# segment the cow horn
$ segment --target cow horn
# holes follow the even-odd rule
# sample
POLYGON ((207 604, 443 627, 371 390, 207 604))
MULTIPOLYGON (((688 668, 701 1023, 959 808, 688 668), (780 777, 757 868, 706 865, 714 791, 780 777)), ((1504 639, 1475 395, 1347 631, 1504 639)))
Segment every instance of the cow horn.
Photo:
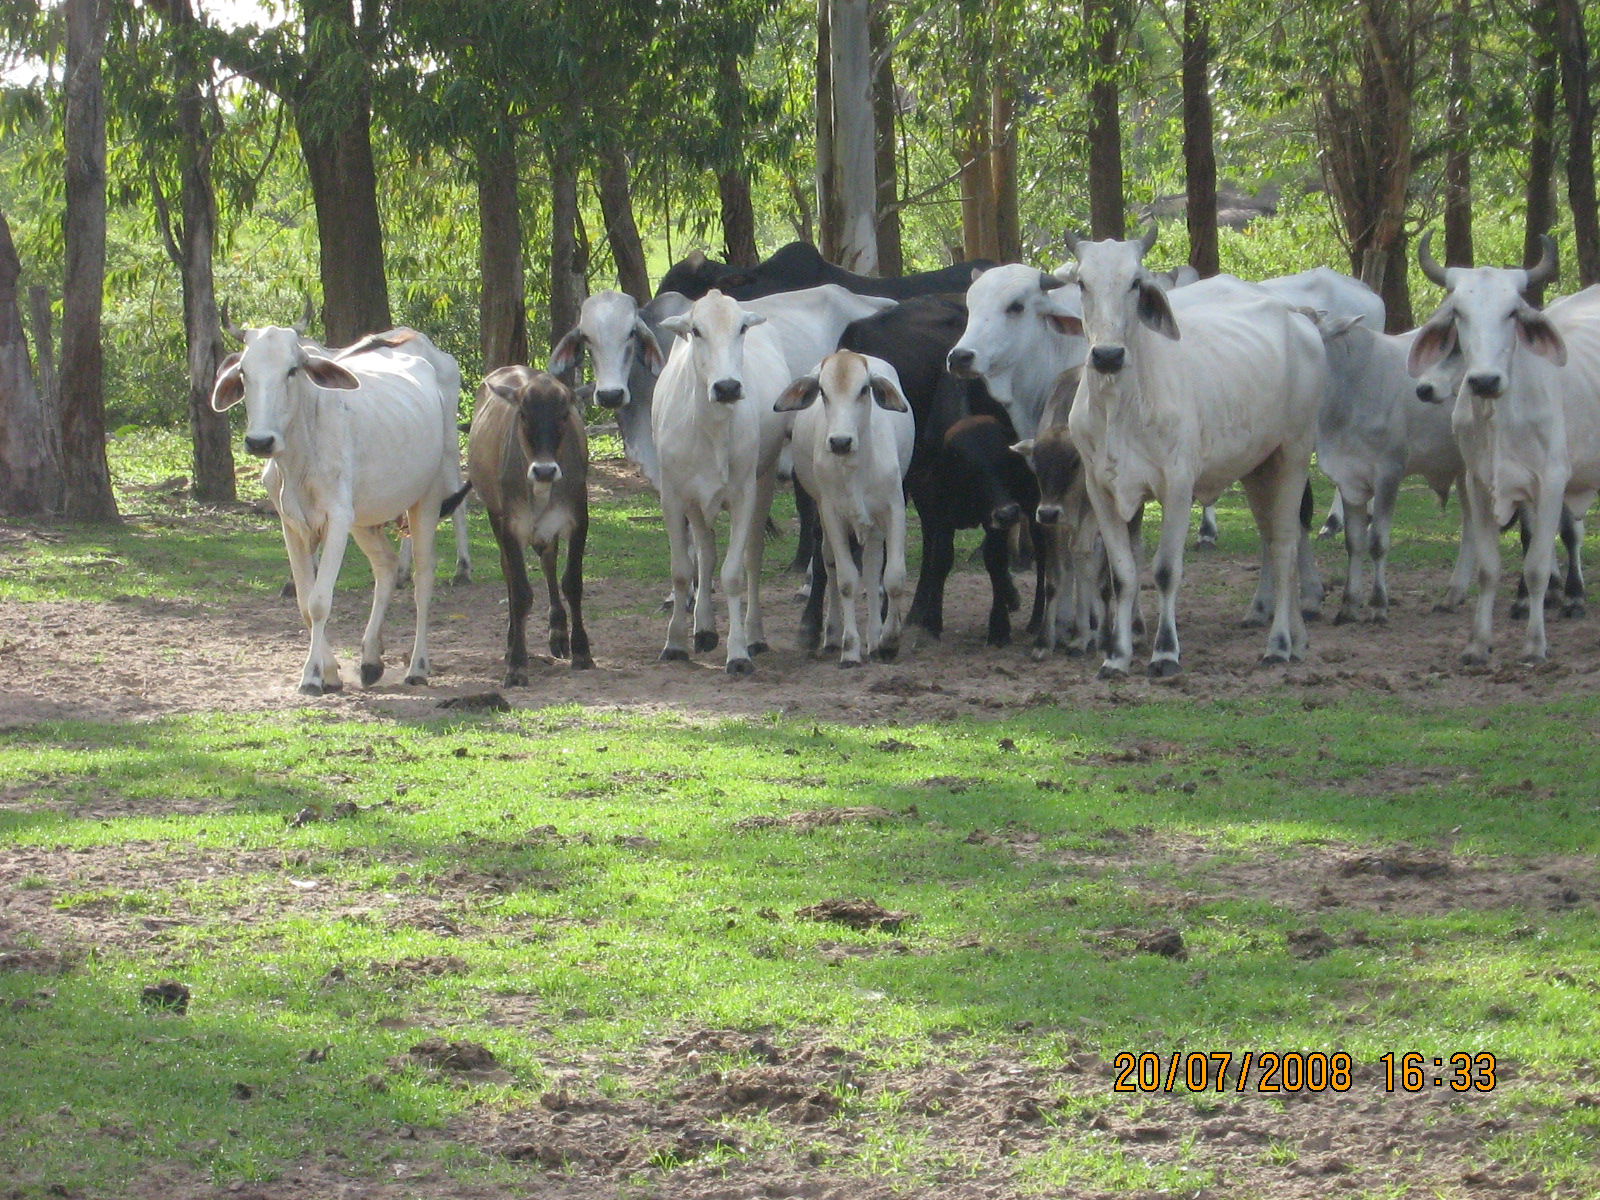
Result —
POLYGON ((304 296, 303 308, 300 320, 291 327, 297 335, 304 335, 310 327, 314 313, 312 300, 308 291, 304 296))
POLYGON ((1431 229, 1424 232, 1418 247, 1418 262, 1425 276, 1432 282, 1439 286, 1448 288, 1444 271, 1431 254, 1430 246, 1432 233, 1431 229))
POLYGON ((1532 267, 1527 270, 1527 289, 1541 286, 1556 277, 1558 273, 1558 261, 1556 245, 1548 234, 1541 234, 1542 254, 1540 260, 1532 267))
POLYGON ((1067 248, 1070 253, 1077 255, 1079 243, 1079 238, 1069 229, 1064 232, 1064 240, 1067 248))
POLYGON ((224 301, 220 304, 219 317, 219 322, 223 330, 240 343, 244 342, 244 329, 230 321, 228 302, 224 301))
POLYGON ((1155 245, 1158 235, 1158 224, 1152 221, 1146 228, 1139 240, 1141 257, 1147 254, 1155 245))
POLYGON ((1041 291, 1048 292, 1064 286, 1067 281, 1053 274, 1041 271, 1039 275, 1039 284, 1041 291))

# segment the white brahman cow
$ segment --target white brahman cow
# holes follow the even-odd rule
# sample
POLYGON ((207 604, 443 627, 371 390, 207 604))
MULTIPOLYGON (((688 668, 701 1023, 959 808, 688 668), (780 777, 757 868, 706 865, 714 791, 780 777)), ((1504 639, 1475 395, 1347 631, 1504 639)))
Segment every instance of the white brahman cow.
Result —
POLYGON ((405 681, 414 685, 428 682, 427 622, 434 582, 435 553, 432 534, 442 513, 453 509, 462 497, 454 397, 445 405, 435 369, 426 358, 392 351, 338 362, 302 344, 299 334, 291 328, 267 327, 245 331, 245 350, 226 359, 213 390, 212 406, 221 412, 244 400, 247 417, 244 445, 250 454, 270 461, 262 479, 279 513, 301 614, 312 636, 299 690, 312 696, 341 689, 342 681, 326 630, 334 584, 349 537, 353 536, 373 565, 374 601, 362 642, 361 679, 368 686, 382 676, 382 621, 394 589, 397 555, 382 527, 405 513, 414 532, 416 637, 405 681))
POLYGON ((797 378, 777 399, 776 412, 797 412, 791 433, 796 478, 817 503, 824 543, 829 609, 824 649, 839 648, 841 668, 860 666, 864 655, 890 662, 897 655, 902 628, 907 573, 904 478, 911 460, 916 434, 915 421, 895 370, 886 360, 839 350, 823 359, 814 373, 797 378), (867 607, 867 632, 864 648, 855 609, 863 596, 867 607), (860 547, 861 569, 856 568, 851 542, 860 547))
POLYGON ((715 561, 715 519, 726 508, 731 517, 728 549, 722 565, 721 585, 730 610, 726 672, 741 676, 754 670, 751 656, 766 649, 760 605, 760 575, 765 527, 776 482, 776 466, 788 433, 789 417, 773 410, 778 396, 791 380, 777 337, 766 326, 767 318, 713 289, 685 314, 665 320, 664 327, 683 338, 671 350, 653 397, 652 430, 661 468, 661 499, 671 556, 673 607, 662 662, 689 658, 688 630, 692 610, 695 651, 706 652, 718 644, 712 607, 712 568, 715 561))
POLYGON ((1113 580, 1110 647, 1100 675, 1124 676, 1131 666, 1133 613, 1139 581, 1129 528, 1148 499, 1160 501, 1164 518, 1153 571, 1160 598, 1159 622, 1149 669, 1156 677, 1177 674, 1180 664, 1175 611, 1189 507, 1197 500, 1208 504, 1235 480, 1242 482, 1263 541, 1264 567, 1277 582, 1264 662, 1284 662, 1304 654, 1306 628, 1297 604, 1299 514, 1327 371, 1319 335, 1309 319, 1273 296, 1205 300, 1175 312, 1173 302, 1191 288, 1164 293, 1142 263, 1157 234, 1152 226, 1138 242, 1068 240, 1077 262, 1083 316, 1064 311, 1055 317, 1065 331, 1087 338, 1087 363, 1068 420, 1069 435, 1083 458, 1087 488, 1102 535, 1113 580))

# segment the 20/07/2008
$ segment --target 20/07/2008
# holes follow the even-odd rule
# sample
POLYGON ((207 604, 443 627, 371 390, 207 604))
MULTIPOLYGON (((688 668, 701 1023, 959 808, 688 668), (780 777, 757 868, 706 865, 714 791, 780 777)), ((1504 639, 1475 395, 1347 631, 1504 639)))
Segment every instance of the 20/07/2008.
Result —
MULTIPOLYGON (((1312 1091, 1348 1092, 1355 1083, 1353 1058, 1347 1052, 1249 1052, 1118 1053, 1114 1059, 1114 1091, 1147 1093, 1173 1091, 1181 1087, 1191 1091, 1254 1091, 1264 1093, 1312 1091)), ((1416 1092, 1431 1088, 1487 1092, 1496 1087, 1495 1056, 1485 1052, 1429 1057, 1418 1052, 1390 1053, 1378 1060, 1385 1067, 1384 1090, 1416 1092)))

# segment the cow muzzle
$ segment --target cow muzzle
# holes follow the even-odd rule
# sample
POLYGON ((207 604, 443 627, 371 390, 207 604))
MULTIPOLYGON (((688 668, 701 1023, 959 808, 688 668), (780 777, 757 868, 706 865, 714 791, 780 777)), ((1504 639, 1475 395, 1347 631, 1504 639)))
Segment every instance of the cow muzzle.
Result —
POLYGON ((1468 375, 1466 379, 1467 385, 1475 396, 1486 399, 1499 397, 1504 389, 1504 377, 1498 372, 1477 372, 1468 375))
POLYGON ((1021 509, 1019 504, 1014 502, 998 506, 991 511, 991 523, 995 529, 1007 529, 1018 522, 1021 516, 1021 509))
POLYGON ((1053 526, 1059 523, 1062 511, 1061 506, 1052 504, 1040 504, 1036 511, 1036 518, 1041 525, 1053 526))
POLYGON ((833 454, 841 456, 848 455, 854 450, 855 440, 852 435, 833 435, 828 438, 828 448, 833 454))
POLYGON ((1125 346, 1112 344, 1095 345, 1091 350, 1089 356, 1090 365, 1098 372, 1104 374, 1114 374, 1120 371, 1125 364, 1126 354, 1125 346))
POLYGON ((607 389, 597 389, 594 393, 595 402, 604 409, 615 410, 623 406, 627 399, 627 393, 625 389, 619 388, 611 388, 607 389))
POLYGON ((1423 402, 1433 404, 1441 403, 1444 398, 1431 382, 1423 381, 1416 385, 1415 392, 1418 399, 1423 402))
POLYGON ((530 465, 528 472, 528 479, 531 484, 538 485, 549 485, 553 484, 561 479, 562 473, 558 463, 551 461, 547 462, 535 462, 530 465))
POLYGON ((722 404, 732 404, 737 402, 743 397, 743 390, 741 381, 734 379, 721 379, 712 383, 711 388, 713 399, 722 404))
POLYGON ((961 378, 975 378, 978 373, 975 366, 976 360, 976 352, 970 349, 962 348, 951 349, 947 356, 947 368, 951 374, 961 378))
POLYGON ((259 458, 268 458, 273 456, 279 448, 279 440, 276 434, 247 434, 244 438, 244 445, 248 453, 259 458))

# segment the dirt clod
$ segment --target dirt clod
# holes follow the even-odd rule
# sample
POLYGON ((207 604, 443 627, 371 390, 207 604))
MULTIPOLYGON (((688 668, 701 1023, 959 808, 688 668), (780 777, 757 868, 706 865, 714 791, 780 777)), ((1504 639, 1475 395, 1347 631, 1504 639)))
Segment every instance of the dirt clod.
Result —
POLYGON ((804 919, 837 923, 859 930, 878 929, 891 932, 896 931, 907 921, 915 919, 915 914, 907 911, 886 909, 875 901, 863 898, 832 898, 796 910, 794 915, 804 919))
POLYGON ((186 1013, 191 999, 190 988, 176 981, 168 980, 158 984, 146 986, 141 990, 141 1003, 146 1007, 154 1010, 174 1012, 180 1014, 186 1013))
POLYGON ((473 1071, 493 1069, 499 1063, 493 1052, 481 1044, 467 1040, 451 1041, 433 1036, 410 1048, 408 1054, 413 1058, 438 1069, 458 1071, 473 1071))
POLYGON ((1325 956, 1337 948, 1337 942, 1320 927, 1313 926, 1290 932, 1285 936, 1290 954, 1296 958, 1309 959, 1325 956))

